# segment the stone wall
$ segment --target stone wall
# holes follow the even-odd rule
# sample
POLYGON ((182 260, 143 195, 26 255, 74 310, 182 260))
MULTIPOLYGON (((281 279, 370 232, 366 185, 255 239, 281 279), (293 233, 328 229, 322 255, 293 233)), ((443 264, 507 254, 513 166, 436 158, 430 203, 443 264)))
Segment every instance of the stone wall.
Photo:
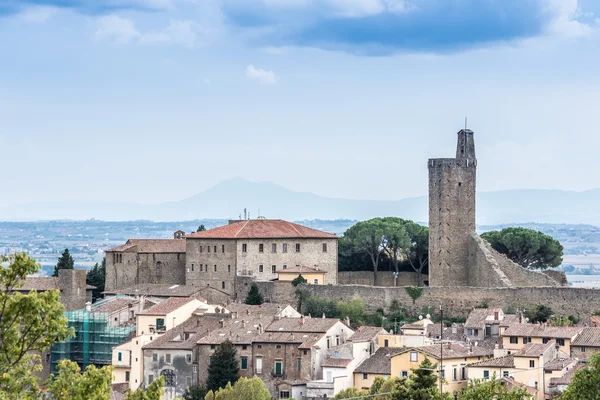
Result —
MULTIPOLYGON (((488 287, 492 288, 511 287, 550 286, 561 286, 558 282, 547 274, 542 272, 528 270, 513 262, 504 255, 499 253, 492 248, 490 244, 474 233, 469 236, 469 282, 470 286, 479 287, 488 287)), ((557 271, 552 271, 554 277, 566 281, 566 278, 557 271)))
POLYGON ((111 290, 128 287, 138 284, 150 283, 167 284, 185 284, 185 273, 186 253, 138 253, 134 251, 118 253, 122 255, 122 262, 118 263, 113 262, 112 252, 107 252, 106 257, 106 267, 105 290, 111 290))
POLYGON ((86 289, 86 270, 68 269, 60 269, 58 272, 58 285, 60 289, 60 297, 61 303, 65 306, 65 310, 68 311, 83 309, 87 300, 86 289))
MULTIPOLYGON (((252 277, 242 276, 238 276, 236 280, 236 300, 242 302, 245 300, 252 284, 252 283, 256 283, 266 302, 292 305, 295 309, 298 301, 295 295, 296 288, 290 282, 276 281, 254 281, 252 277)), ((304 285, 307 286, 315 286, 332 287, 332 285, 304 285)))
POLYGON ((237 249, 235 240, 219 239, 203 239, 187 238, 186 241, 186 284, 189 285, 215 288, 232 296, 234 295, 234 287, 236 272, 236 259, 237 249))
MULTIPOLYGON (((344 272, 338 272, 338 284, 343 285, 351 284, 366 285, 373 285, 374 280, 372 271, 346 271, 344 272)), ((418 284, 417 272, 400 272, 395 286, 417 286, 418 284)), ((378 271, 376 286, 394 286, 394 281, 393 272, 389 271, 378 271)), ((424 280, 427 281, 427 276, 424 274, 424 280)))

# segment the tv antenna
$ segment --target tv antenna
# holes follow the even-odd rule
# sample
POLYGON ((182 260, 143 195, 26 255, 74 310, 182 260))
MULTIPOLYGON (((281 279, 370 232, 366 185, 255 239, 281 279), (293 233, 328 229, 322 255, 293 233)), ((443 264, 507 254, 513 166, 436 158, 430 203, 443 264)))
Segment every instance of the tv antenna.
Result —
POLYGON ((467 117, 465 117, 465 130, 467 130, 467 117))

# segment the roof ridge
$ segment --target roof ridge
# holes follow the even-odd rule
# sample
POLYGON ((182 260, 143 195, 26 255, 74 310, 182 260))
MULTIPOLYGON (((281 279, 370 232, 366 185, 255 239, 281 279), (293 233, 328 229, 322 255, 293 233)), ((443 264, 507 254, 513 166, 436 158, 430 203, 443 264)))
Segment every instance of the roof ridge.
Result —
POLYGON ((240 233, 241 233, 251 220, 246 220, 241 228, 235 233, 234 238, 237 238, 240 233))

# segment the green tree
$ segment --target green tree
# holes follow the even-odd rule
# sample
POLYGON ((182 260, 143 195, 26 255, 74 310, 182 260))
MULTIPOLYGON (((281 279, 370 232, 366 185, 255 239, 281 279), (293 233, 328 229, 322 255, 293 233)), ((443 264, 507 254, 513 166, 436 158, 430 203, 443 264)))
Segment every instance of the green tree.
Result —
POLYGON ((204 225, 202 224, 200 225, 198 226, 200 227, 198 227, 196 232, 199 232, 206 231, 206 229, 204 225))
POLYGON ((221 388, 216 391, 209 390, 203 400, 270 400, 271 396, 264 382, 258 377, 254 377, 250 379, 245 377, 240 379, 232 386, 230 382, 223 388, 221 388))
POLYGON ((591 356, 585 368, 582 368, 576 371, 569 386, 567 388, 563 393, 560 399, 563 400, 595 400, 600 399, 600 353, 597 352, 591 356))
POLYGON ((358 222, 347 230, 341 240, 350 242, 352 248, 356 251, 360 251, 368 254, 374 273, 374 284, 377 284, 377 273, 382 251, 385 246, 384 224, 380 218, 376 218, 370 220, 358 222))
POLYGON ((546 322, 551 318, 554 313, 552 309, 547 306, 542 304, 538 304, 534 309, 529 311, 525 314, 528 319, 529 317, 529 322, 534 323, 542 322, 542 323, 546 322))
POLYGON ((345 319, 344 318, 348 317, 353 325, 354 326, 359 326, 363 324, 365 310, 364 303, 361 298, 355 296, 349 303, 341 301, 337 303, 336 307, 339 318, 345 319))
POLYGON ((101 297, 105 287, 106 265, 106 258, 104 258, 100 264, 96 263, 88 272, 86 276, 86 283, 97 288, 92 290, 92 298, 94 302, 101 297))
POLYGON ((568 317, 562 316, 555 317, 557 316, 550 318, 549 322, 551 326, 560 327, 572 327, 574 324, 572 320, 568 317))
POLYGON ((259 305, 263 304, 264 300, 263 296, 262 296, 256 283, 252 283, 251 287, 245 300, 245 304, 252 305, 259 305))
POLYGON ((539 269, 543 270, 557 267, 562 263, 563 251, 563 246, 555 239, 538 231, 519 227, 510 227, 499 231, 492 231, 482 234, 481 237, 490 243, 493 248, 524 268, 534 270, 539 269))
POLYGON ((207 393, 207 389, 205 387, 198 385, 192 385, 185 390, 183 394, 183 400, 204 400, 205 397, 207 393))
POLYGON ((306 284, 307 282, 307 281, 301 274, 290 282, 295 287, 296 287, 301 284, 306 284))
POLYGON ((339 317, 337 306, 337 304, 333 301, 315 296, 311 296, 308 300, 304 301, 302 312, 305 315, 309 315, 319 317, 325 314, 326 317, 330 318, 334 318, 339 317))
POLYGON ((68 248, 66 249, 65 249, 61 256, 60 256, 56 265, 52 276, 57 278, 58 274, 58 270, 63 269, 74 269, 74 261, 72 257, 69 252, 68 248))
POLYGON ((419 368, 411 369, 412 373, 410 376, 411 386, 410 384, 412 390, 430 390, 433 388, 435 389, 438 381, 438 377, 436 373, 437 368, 437 364, 432 363, 427 357, 420 363, 419 368))
POLYGON ((488 380, 470 380, 467 388, 462 391, 460 398, 462 400, 481 400, 485 399, 506 400, 529 400, 531 397, 524 388, 514 388, 510 390, 498 380, 497 381, 494 373, 492 378, 488 380))
POLYGON ((423 292, 423 288, 422 287, 408 286, 404 288, 406 292, 409 295, 413 302, 413 304, 415 304, 417 299, 420 298, 423 292))
POLYGON ((0 400, 3 394, 8 398, 29 398, 34 396, 38 383, 34 373, 41 370, 41 363, 40 354, 48 350, 54 342, 65 340, 73 335, 73 330, 68 328, 67 321, 64 316, 64 307, 60 301, 58 290, 39 293, 31 291, 27 294, 22 294, 17 291, 23 284, 27 275, 39 272, 40 266, 24 252, 8 255, 0 255, 0 400))
POLYGON ((162 400, 162 397, 165 391, 165 380, 163 376, 161 376, 154 380, 146 389, 140 388, 134 391, 129 391, 126 396, 126 400, 162 400))
POLYGON ((412 221, 405 221, 404 227, 409 237, 410 242, 410 246, 406 255, 411 267, 417 274, 418 287, 423 287, 423 276, 428 268, 428 261, 429 247, 428 249, 429 232, 427 227, 418 224, 412 221))
POLYGON ((374 380, 369 391, 371 395, 378 394, 385 381, 384 377, 378 376, 374 379, 374 380))
POLYGON ((112 393, 111 383, 112 373, 112 367, 107 366, 99 369, 92 365, 88 366, 83 373, 77 363, 69 360, 60 360, 58 364, 58 373, 49 377, 46 383, 47 391, 55 399, 86 400, 110 400, 112 393))
POLYGON ((344 399, 357 397, 361 396, 365 396, 369 394, 369 392, 365 390, 358 389, 354 387, 350 387, 350 388, 342 390, 333 398, 336 400, 340 400, 344 399))
POLYGON ((405 229, 404 224, 405 221, 399 218, 391 217, 381 219, 383 229, 384 241, 383 246, 384 250, 391 259, 393 263, 395 272, 399 272, 398 264, 400 258, 409 253, 410 239, 405 229))
POLYGON ((239 369, 236 359, 236 350, 231 341, 227 340, 219 345, 212 356, 208 370, 208 376, 206 385, 208 390, 214 391, 220 388, 224 388, 229 383, 233 384, 237 381, 239 369))

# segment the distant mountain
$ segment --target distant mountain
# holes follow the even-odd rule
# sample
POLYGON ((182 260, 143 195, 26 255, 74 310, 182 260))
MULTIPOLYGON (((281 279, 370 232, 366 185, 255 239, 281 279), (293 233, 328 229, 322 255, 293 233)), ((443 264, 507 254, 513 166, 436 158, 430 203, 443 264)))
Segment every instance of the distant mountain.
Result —
MULTIPOLYGON (((171 221, 213 218, 224 218, 237 219, 246 207, 252 218, 256 217, 259 209, 262 216, 292 220, 325 219, 366 219, 378 216, 396 216, 424 222, 428 219, 428 200, 426 196, 390 201, 341 199, 320 196, 307 192, 297 192, 269 182, 251 182, 238 177, 220 183, 205 191, 184 200, 151 205, 144 205, 132 203, 94 203, 72 202, 36 203, 0 207, 0 220, 76 219, 129 220, 144 219, 156 221, 171 221)), ((498 224, 516 222, 562 223, 587 223, 600 225, 600 189, 578 192, 554 190, 531 190, 526 189, 478 193, 477 224, 498 224)))

